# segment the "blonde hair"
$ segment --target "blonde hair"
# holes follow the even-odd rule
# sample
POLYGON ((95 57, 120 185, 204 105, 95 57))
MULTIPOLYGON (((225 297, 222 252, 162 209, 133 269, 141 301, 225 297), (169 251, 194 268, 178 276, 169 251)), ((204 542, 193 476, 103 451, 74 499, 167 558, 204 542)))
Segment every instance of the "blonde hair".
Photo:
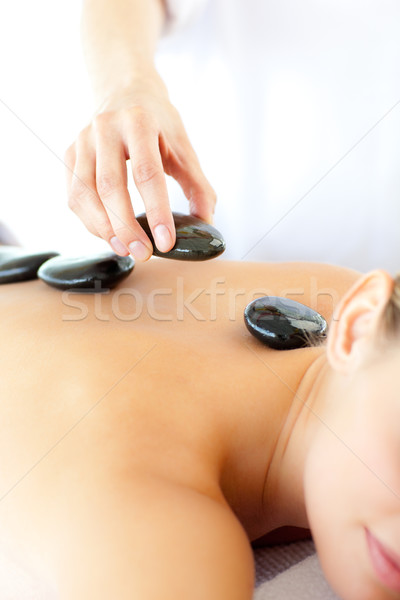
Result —
POLYGON ((385 333, 391 336, 398 334, 400 331, 400 272, 394 279, 394 284, 392 293, 390 298, 385 309, 383 317, 384 323, 385 333))

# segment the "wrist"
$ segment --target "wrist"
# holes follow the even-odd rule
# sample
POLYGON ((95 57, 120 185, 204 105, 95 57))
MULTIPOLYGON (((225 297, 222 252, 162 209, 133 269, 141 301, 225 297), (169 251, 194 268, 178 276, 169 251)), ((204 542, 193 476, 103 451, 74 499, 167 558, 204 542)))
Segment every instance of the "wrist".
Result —
POLYGON ((134 103, 139 101, 140 97, 150 94, 157 97, 163 97, 168 99, 168 91, 163 81, 155 68, 154 64, 149 63, 133 67, 128 74, 115 80, 110 84, 99 87, 94 94, 95 105, 94 116, 109 109, 114 109, 122 107, 128 99, 134 103))

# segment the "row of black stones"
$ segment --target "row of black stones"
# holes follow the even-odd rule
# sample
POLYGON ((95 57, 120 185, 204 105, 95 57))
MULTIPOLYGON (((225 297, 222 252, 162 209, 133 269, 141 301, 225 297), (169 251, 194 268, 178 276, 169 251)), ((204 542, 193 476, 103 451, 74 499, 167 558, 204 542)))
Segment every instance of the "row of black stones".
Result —
POLYGON ((120 257, 111 252, 107 252, 90 257, 72 258, 65 258, 54 252, 32 253, 27 253, 18 247, 0 247, 0 284, 20 282, 40 278, 51 286, 62 290, 77 288, 83 291, 101 291, 114 287, 133 270, 134 262, 132 257, 120 257))
MULTIPOLYGON (((48 284, 59 289, 69 289, 77 288, 83 291, 98 292, 115 287, 119 282, 130 274, 134 267, 134 261, 131 256, 121 257, 109 252, 93 256, 73 258, 60 256, 56 252, 36 253, 27 253, 19 247, 3 246, 0 250, 0 283, 8 283, 24 281, 39 277, 48 284)), ((195 217, 178 213, 173 213, 176 231, 176 243, 170 251, 165 253, 159 252, 156 247, 148 225, 146 215, 138 215, 138 221, 149 236, 153 244, 154 255, 172 259, 197 261, 211 259, 221 254, 225 249, 225 243, 221 235, 214 227, 195 217)))
MULTIPOLYGON (((27 253, 19 247, 3 246, 0 250, 0 283, 20 282, 40 277, 44 282, 58 289, 77 289, 90 292, 100 292, 114 287, 132 272, 135 263, 131 256, 121 257, 109 252, 90 257, 68 258, 63 257, 54 252, 36 253, 27 253)), ((307 346, 326 337, 327 324, 322 316, 308 307, 287 298, 263 297, 252 302, 246 307, 244 315, 246 325, 251 334, 273 349, 286 350, 307 346)), ((220 233, 213 227, 191 216, 173 213, 177 236, 176 244, 172 250, 166 253, 159 252, 155 246, 145 215, 140 215, 137 219, 152 241, 155 255, 180 260, 206 260, 216 257, 224 251, 225 243, 220 233)))

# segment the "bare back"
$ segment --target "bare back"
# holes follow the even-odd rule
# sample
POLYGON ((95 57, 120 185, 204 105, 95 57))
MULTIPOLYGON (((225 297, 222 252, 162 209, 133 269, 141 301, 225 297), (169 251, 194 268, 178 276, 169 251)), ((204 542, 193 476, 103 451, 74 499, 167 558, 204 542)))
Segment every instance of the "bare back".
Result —
POLYGON ((325 265, 215 262, 188 264, 160 259, 137 265, 130 277, 109 294, 74 294, 58 291, 39 281, 5 285, 0 291, 2 321, 0 421, 5 424, 0 441, 0 497, 0 528, 31 543, 53 525, 49 514, 57 515, 67 490, 88 486, 91 480, 113 481, 150 468, 177 483, 190 485, 214 497, 222 490, 251 533, 256 503, 265 474, 266 458, 274 442, 274 432, 285 417, 291 399, 290 388, 295 388, 313 357, 308 351, 293 351, 290 371, 284 353, 269 350, 251 337, 242 323, 245 304, 260 295, 288 296, 319 311, 329 320, 336 303, 358 276, 355 272, 325 265), (233 492, 245 482, 245 497, 233 492))

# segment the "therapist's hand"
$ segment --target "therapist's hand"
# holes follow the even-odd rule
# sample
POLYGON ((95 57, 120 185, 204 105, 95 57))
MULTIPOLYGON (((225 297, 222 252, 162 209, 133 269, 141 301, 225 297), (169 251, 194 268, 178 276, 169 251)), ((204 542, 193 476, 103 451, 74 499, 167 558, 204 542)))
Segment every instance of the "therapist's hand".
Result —
POLYGON ((127 186, 126 160, 130 159, 130 165, 135 183, 144 203, 148 221, 158 249, 162 252, 170 250, 175 242, 175 229, 168 198, 165 175, 170 175, 177 180, 189 202, 191 214, 210 222, 216 201, 215 193, 203 173, 196 155, 189 141, 178 112, 170 103, 166 89, 157 73, 148 78, 142 78, 130 86, 109 96, 88 126, 80 132, 76 140, 67 150, 65 156, 68 199, 69 206, 91 233, 106 240, 117 254, 124 255, 131 253, 137 260, 147 260, 152 254, 151 242, 136 220, 127 186))

